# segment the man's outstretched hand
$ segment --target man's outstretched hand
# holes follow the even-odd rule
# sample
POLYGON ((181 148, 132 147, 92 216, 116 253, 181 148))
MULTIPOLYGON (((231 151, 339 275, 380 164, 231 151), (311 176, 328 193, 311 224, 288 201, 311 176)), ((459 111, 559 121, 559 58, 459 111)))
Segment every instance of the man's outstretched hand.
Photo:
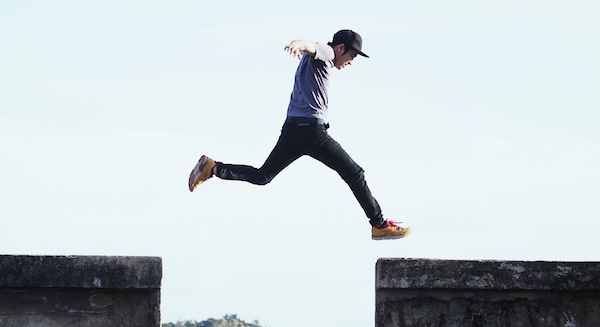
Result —
POLYGON ((301 59, 304 51, 312 56, 314 56, 316 52, 316 48, 314 43, 309 41, 301 40, 295 40, 288 44, 283 49, 296 58, 301 59))

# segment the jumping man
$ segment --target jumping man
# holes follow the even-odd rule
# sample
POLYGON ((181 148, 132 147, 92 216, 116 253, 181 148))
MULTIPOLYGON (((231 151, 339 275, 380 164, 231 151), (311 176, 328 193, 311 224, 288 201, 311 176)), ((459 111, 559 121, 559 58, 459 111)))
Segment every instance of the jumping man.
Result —
POLYGON ((239 180, 258 185, 266 185, 280 172, 295 160, 304 155, 309 155, 337 172, 350 188, 366 214, 372 227, 372 238, 376 240, 403 238, 409 234, 411 228, 399 226, 396 222, 385 219, 378 203, 371 193, 364 178, 364 171, 327 132, 329 125, 327 118, 328 110, 328 90, 330 69, 334 67, 339 70, 351 64, 354 58, 358 55, 369 58, 362 50, 362 39, 359 34, 351 30, 341 30, 334 34, 332 42, 324 43, 295 40, 283 48, 290 54, 301 59, 296 72, 294 85, 287 111, 287 116, 277 143, 261 168, 244 165, 222 163, 202 155, 190 174, 188 184, 190 191, 213 176, 227 180, 239 180))

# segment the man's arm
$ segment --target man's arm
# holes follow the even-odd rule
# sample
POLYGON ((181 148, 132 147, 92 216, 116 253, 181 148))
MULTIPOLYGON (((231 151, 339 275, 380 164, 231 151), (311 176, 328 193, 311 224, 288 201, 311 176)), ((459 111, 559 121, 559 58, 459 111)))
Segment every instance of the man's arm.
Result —
POLYGON ((303 52, 307 52, 310 56, 314 57, 316 53, 316 46, 313 42, 302 40, 294 40, 289 44, 285 46, 284 50, 285 50, 292 55, 300 59, 301 59, 303 52))

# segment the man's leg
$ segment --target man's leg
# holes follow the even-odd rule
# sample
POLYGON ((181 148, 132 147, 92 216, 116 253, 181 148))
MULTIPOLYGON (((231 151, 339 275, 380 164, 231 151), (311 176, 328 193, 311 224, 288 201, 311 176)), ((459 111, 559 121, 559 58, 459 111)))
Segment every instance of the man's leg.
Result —
POLYGON ((264 185, 268 183, 280 172, 286 167, 301 156, 302 154, 294 141, 294 137, 288 127, 284 125, 280 136, 275 146, 261 168, 256 168, 248 165, 228 164, 217 162, 215 176, 227 180, 237 180, 246 181, 258 185, 264 185))
POLYGON ((364 177, 364 171, 327 132, 325 127, 317 130, 310 142, 306 142, 306 153, 312 157, 320 161, 337 172, 350 188, 373 226, 380 226, 385 223, 380 206, 376 200, 372 195, 370 190, 364 177))

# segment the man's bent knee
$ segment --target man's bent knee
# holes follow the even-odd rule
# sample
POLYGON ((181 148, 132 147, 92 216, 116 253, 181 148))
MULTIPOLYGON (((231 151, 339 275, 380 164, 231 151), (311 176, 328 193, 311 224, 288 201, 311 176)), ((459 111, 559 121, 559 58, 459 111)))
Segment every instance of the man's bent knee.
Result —
POLYGON ((259 185, 263 186, 269 183, 273 180, 274 176, 266 175, 262 175, 262 174, 257 176, 250 181, 252 184, 259 185))

